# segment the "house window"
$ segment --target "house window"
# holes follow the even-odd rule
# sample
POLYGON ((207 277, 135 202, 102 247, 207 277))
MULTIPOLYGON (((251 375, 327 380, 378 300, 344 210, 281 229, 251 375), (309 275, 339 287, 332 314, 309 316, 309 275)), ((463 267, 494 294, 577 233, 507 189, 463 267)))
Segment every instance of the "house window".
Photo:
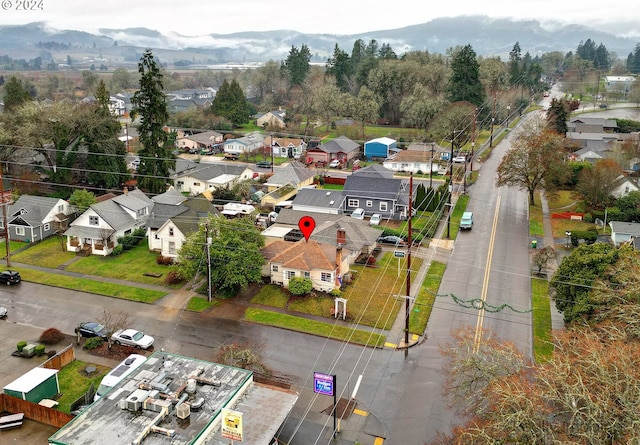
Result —
POLYGON ((368 207, 372 207, 373 205, 373 201, 369 200, 366 200, 365 204, 367 208, 368 207))
POLYGON ((63 212, 64 210, 64 205, 59 205, 58 208, 58 212, 63 212))
POLYGON ((133 230, 129 229, 125 231, 124 234, 125 236, 130 234, 133 232, 131 231, 133 230))
POLYGON ((321 275, 321 281, 324 282, 332 282, 332 280, 333 274, 331 273, 322 272, 321 275))
POLYGON ((176 249, 175 242, 169 242, 168 246, 168 250, 170 254, 174 254, 176 253, 176 249))
POLYGON ((303 274, 304 278, 309 279, 310 279, 310 272, 308 271, 304 271, 303 274))
POLYGON ((273 272, 278 272, 278 265, 272 265, 271 270, 273 272))
POLYGON ((25 234, 25 228, 23 227, 16 227, 16 234, 19 236, 24 236, 25 234))
POLYGON ((289 270, 287 271, 286 272, 286 279, 289 280, 294 277, 296 276, 296 275, 295 271, 289 270))
POLYGON ((194 182, 193 186, 195 187, 199 187, 201 185, 199 183, 195 182, 194 182))
POLYGON ((49 231, 50 229, 50 223, 45 223, 43 226, 43 230, 45 231, 49 231))
POLYGON ((175 228, 171 227, 169 229, 169 236, 174 236, 174 229, 175 228))
POLYGON ((348 207, 359 207, 359 200, 357 199, 348 199, 347 203, 348 207))
POLYGON ((386 202, 380 202, 379 205, 379 210, 384 212, 388 211, 388 203, 386 202))
POLYGON ((146 208, 141 209, 136 212, 137 216, 137 218, 139 218, 147 214, 147 212, 148 208, 144 207, 146 208))
POLYGON ((93 226, 97 226, 99 223, 99 217, 97 216, 89 216, 89 224, 93 226))

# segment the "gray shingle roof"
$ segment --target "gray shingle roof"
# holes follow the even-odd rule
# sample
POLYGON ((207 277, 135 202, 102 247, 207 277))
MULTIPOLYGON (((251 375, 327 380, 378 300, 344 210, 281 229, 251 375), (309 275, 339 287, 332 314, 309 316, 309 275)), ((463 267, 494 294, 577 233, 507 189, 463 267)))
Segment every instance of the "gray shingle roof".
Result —
POLYGON ((344 198, 342 191, 338 190, 329 190, 305 188, 298 191, 293 201, 293 207, 300 206, 310 206, 319 208, 334 209, 341 209, 344 198))
POLYGON ((32 227, 36 227, 41 225, 45 217, 59 201, 59 198, 55 198, 36 196, 22 195, 14 203, 9 206, 8 211, 9 223, 17 216, 30 226, 32 227), (26 211, 19 215, 16 214, 22 210, 26 211))
POLYGON ((268 184, 279 185, 293 184, 296 185, 305 181, 314 176, 315 172, 311 169, 308 168, 303 164, 297 161, 293 161, 286 166, 280 169, 272 176, 268 180, 268 184))
POLYGON ((352 152, 360 147, 358 143, 344 136, 339 137, 319 146, 318 148, 328 153, 348 153, 352 152))

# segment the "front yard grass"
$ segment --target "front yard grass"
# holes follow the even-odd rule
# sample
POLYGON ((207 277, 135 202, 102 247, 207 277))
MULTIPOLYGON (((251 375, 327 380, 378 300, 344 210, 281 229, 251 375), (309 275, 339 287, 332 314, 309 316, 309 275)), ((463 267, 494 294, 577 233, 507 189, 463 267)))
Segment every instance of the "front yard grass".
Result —
POLYGON ((191 298, 188 303, 186 309, 187 310, 195 312, 203 312, 211 307, 217 307, 221 305, 220 300, 212 299, 212 302, 208 302, 206 297, 197 296, 191 298))
POLYGON ((245 320, 261 324, 278 327, 295 331, 348 342, 358 344, 375 347, 382 347, 386 338, 381 334, 340 326, 327 322, 327 323, 261 309, 257 308, 248 308, 245 312, 245 320))
POLYGON ((153 303, 168 293, 164 291, 148 289, 118 284, 64 275, 23 268, 16 268, 20 273, 23 280, 26 281, 73 290, 135 301, 146 303, 153 303))
POLYGON ((64 250, 59 237, 53 236, 39 243, 31 245, 30 247, 12 256, 12 259, 16 262, 54 269, 63 264, 71 260, 75 257, 75 253, 64 250))
POLYGON ((535 193, 534 200, 535 204, 529 206, 529 232, 530 236, 535 237, 544 237, 544 220, 541 202, 541 198, 539 193, 535 193))
POLYGON ((533 339, 534 359, 538 364, 551 359, 554 350, 552 334, 552 323, 551 318, 550 299, 548 291, 548 279, 532 277, 531 283, 532 289, 533 329, 533 339))
POLYGON ((427 324, 435 302, 442 278, 446 268, 446 264, 438 261, 433 261, 430 266, 426 276, 421 286, 411 313, 409 317, 409 330, 412 334, 423 335, 426 329, 427 324))
POLYGON ((163 279, 170 270, 169 266, 159 265, 156 262, 157 254, 150 252, 146 242, 142 242, 141 244, 117 256, 105 256, 93 255, 83 258, 68 265, 66 270, 73 272, 119 279, 140 283, 164 286, 175 288, 179 287, 184 283, 180 283, 170 286, 165 284, 163 279), (145 276, 144 274, 158 274, 160 277, 145 276))
POLYGON ((87 376, 84 371, 88 364, 82 361, 76 360, 63 367, 57 374, 61 393, 62 394, 57 400, 59 404, 56 409, 66 413, 70 413, 70 405, 84 394, 85 394, 92 384, 96 390, 100 383, 102 378, 106 375, 110 368, 100 365, 91 364, 96 367, 97 371, 91 376, 87 376))

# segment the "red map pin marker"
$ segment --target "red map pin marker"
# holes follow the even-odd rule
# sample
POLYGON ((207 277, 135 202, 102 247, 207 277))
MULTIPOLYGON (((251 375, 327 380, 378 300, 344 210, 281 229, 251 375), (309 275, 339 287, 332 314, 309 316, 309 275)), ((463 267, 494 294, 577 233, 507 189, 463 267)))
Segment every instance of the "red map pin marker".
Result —
POLYGON ((315 227, 316 224, 314 219, 310 216, 306 216, 299 219, 298 225, 300 230, 304 236, 307 242, 315 227))

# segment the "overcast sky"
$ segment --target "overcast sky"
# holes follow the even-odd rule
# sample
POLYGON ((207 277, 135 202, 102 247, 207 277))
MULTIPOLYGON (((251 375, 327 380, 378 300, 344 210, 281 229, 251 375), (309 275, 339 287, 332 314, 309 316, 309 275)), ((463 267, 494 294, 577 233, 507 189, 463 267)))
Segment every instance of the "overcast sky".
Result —
POLYGON ((278 30, 286 29, 309 33, 353 34, 386 29, 394 29, 427 22, 435 18, 477 14, 505 18, 551 20, 585 25, 620 33, 640 35, 640 1, 634 0, 613 4, 595 0, 448 0, 441 1, 417 0, 320 0, 312 1, 290 0, 233 0, 229 1, 181 0, 27 0, 27 3, 42 4, 42 9, 25 11, 16 9, 25 0, 0 0, 0 25, 15 25, 33 22, 45 22, 57 29, 80 30, 94 32, 101 28, 120 29, 134 27, 143 27, 166 34, 172 32, 192 36, 214 33, 226 34, 241 31, 278 30))

